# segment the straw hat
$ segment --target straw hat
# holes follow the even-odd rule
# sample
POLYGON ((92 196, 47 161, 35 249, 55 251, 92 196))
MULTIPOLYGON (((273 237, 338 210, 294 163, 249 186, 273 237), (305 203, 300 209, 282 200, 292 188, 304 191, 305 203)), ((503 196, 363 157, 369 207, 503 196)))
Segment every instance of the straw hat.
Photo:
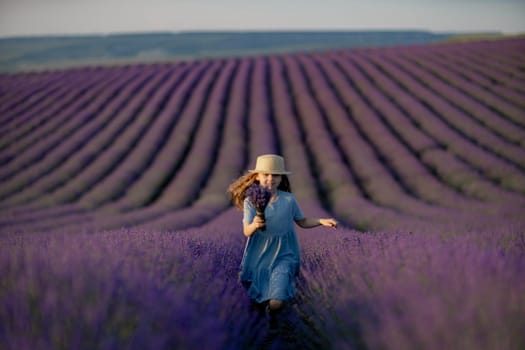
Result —
POLYGON ((251 173, 261 173, 281 175, 291 174, 291 172, 285 170, 284 158, 280 156, 271 154, 261 155, 261 156, 257 157, 255 169, 248 171, 251 173))

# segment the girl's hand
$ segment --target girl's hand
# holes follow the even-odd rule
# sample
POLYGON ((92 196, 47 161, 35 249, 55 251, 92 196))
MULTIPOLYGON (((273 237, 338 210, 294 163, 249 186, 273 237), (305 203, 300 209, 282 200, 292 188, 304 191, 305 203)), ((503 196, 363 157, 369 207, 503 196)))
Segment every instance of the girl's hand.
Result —
POLYGON ((319 222, 322 226, 331 227, 335 229, 336 229, 338 224, 336 220, 332 218, 328 218, 324 219, 319 219, 319 222))
POLYGON ((255 216, 251 224, 245 223, 243 225, 243 232, 246 237, 250 237, 251 236, 258 230, 265 226, 265 220, 264 220, 258 216, 255 216))
POLYGON ((255 229, 259 229, 265 226, 265 220, 258 216, 255 216, 253 221, 252 224, 254 225, 255 229))

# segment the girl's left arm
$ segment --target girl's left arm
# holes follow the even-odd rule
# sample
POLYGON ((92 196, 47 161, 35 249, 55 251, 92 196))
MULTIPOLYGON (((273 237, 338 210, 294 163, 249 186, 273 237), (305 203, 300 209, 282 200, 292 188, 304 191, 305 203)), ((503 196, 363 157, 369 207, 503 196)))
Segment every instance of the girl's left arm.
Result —
POLYGON ((304 219, 296 220, 296 222, 300 227, 305 228, 311 228, 319 226, 324 226, 328 227, 337 228, 337 222, 335 219, 331 218, 302 218, 304 219))

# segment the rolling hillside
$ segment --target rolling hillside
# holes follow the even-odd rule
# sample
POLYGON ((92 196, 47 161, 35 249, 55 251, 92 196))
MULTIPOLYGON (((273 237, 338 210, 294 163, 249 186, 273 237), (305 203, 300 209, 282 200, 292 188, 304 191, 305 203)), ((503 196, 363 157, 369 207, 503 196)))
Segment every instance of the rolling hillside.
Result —
POLYGON ((329 51, 203 59, 173 63, 137 64, 115 67, 92 67, 0 75, 0 231, 89 230, 136 227, 172 230, 201 225, 227 210, 233 210, 225 193, 228 184, 252 165, 257 154, 280 153, 287 159, 293 191, 307 210, 331 214, 348 226, 363 230, 406 228, 423 228, 429 223, 443 226, 452 221, 474 228, 492 226, 504 220, 522 225, 525 200, 525 39, 512 39, 495 41, 329 51))
POLYGON ((451 33, 435 33, 424 31, 253 31, 198 31, 196 32, 173 32, 71 36, 47 36, 0 38, 0 72, 14 72, 63 68, 97 64, 107 65, 227 57, 234 57, 263 54, 333 49, 347 49, 361 47, 377 47, 434 43, 457 37, 451 33))

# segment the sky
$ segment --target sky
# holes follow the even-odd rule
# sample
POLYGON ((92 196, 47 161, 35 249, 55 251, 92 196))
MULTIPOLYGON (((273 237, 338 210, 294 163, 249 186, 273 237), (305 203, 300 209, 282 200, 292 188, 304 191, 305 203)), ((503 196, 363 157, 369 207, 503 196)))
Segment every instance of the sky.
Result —
POLYGON ((219 30, 412 30, 426 30, 439 33, 458 32, 500 32, 508 34, 525 33, 525 0, 335 0, 0 0, 0 37, 48 35, 109 34, 113 33, 164 32, 219 30))

